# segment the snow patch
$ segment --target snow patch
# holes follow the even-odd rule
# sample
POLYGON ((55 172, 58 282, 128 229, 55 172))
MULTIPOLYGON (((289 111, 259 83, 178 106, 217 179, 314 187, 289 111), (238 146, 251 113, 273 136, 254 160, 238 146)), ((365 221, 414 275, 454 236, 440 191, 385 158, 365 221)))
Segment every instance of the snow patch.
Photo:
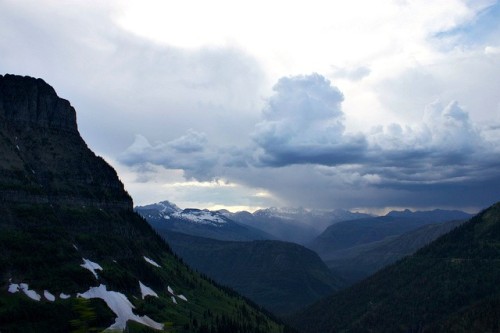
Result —
POLYGON ((147 296, 159 297, 158 296, 156 292, 155 292, 150 288, 146 286, 140 281, 139 282, 140 288, 142 296, 142 300, 143 299, 147 296))
POLYGON ((87 259, 83 258, 84 264, 81 264, 80 266, 92 272, 96 279, 98 279, 98 275, 96 272, 96 270, 103 270, 101 266, 98 264, 87 259))
POLYGON ((61 299, 69 299, 70 297, 70 295, 66 294, 61 292, 59 296, 61 299))
POLYGON ((21 283, 19 286, 19 289, 25 293, 28 297, 36 301, 40 301, 41 297, 40 295, 33 290, 31 290, 29 289, 29 285, 25 283, 21 283))
POLYGON ((207 210, 199 210, 189 209, 181 212, 174 212, 171 216, 176 218, 181 219, 200 224, 210 225, 220 227, 228 222, 221 215, 214 212, 211 212, 207 210))
POLYGON ((44 296, 47 300, 52 302, 55 301, 55 296, 48 291, 46 290, 44 290, 44 296))
POLYGON ((161 267, 161 266, 151 259, 145 256, 142 257, 146 260, 145 261, 152 265, 156 267, 161 267))
POLYGON ((108 328, 110 330, 117 329, 122 331, 125 329, 127 320, 132 320, 155 329, 159 330, 163 329, 163 324, 156 322, 147 316, 139 316, 133 313, 134 306, 130 302, 124 294, 113 291, 108 291, 105 285, 102 284, 98 287, 92 287, 86 292, 82 294, 79 293, 77 296, 87 299, 96 298, 101 298, 116 315, 115 323, 108 328))
POLYGON ((11 283, 8 288, 8 292, 11 293, 17 293, 19 290, 19 284, 11 283))

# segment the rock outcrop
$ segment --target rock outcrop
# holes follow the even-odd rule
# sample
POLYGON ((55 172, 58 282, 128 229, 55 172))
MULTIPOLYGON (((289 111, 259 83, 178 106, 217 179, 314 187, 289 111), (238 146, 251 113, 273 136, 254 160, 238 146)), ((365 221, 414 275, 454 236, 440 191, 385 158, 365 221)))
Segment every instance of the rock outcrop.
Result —
POLYGON ((132 200, 125 190, 116 173, 102 158, 95 155, 87 146, 78 132, 75 110, 67 100, 60 98, 52 87, 40 79, 11 75, 0 76, 0 147, 4 154, 0 162, 0 202, 16 202, 60 204, 65 205, 88 206, 103 208, 122 208, 132 210, 132 200))

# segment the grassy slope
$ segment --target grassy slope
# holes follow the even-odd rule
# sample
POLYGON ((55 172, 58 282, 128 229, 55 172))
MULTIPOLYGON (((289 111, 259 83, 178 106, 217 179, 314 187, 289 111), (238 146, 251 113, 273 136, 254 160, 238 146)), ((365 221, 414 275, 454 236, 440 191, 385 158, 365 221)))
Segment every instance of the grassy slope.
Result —
MULTIPOLYGON (((197 332, 192 323, 196 320, 198 329, 203 325, 217 325, 217 319, 237 322, 243 331, 281 332, 283 328, 249 305, 241 298, 216 287, 190 270, 173 255, 166 244, 154 233, 143 219, 129 211, 108 212, 97 209, 83 208, 79 209, 51 208, 44 206, 2 206, 4 218, 1 224, 0 243, 0 275, 3 286, 0 290, 0 330, 25 332, 34 331, 68 332, 72 329, 71 322, 80 317, 76 308, 78 303, 73 296, 70 300, 57 300, 54 304, 43 301, 38 303, 29 299, 21 293, 9 294, 7 290, 9 278, 15 283, 26 282, 39 293, 45 289, 56 295, 62 292, 73 295, 101 283, 106 284, 109 289, 125 293, 137 308, 137 313, 145 313, 158 322, 169 322, 180 332, 197 332), (88 258, 104 267, 98 282, 89 271, 80 267, 83 258, 88 258), (161 297, 140 299, 139 280, 157 292, 161 297), (177 306, 171 302, 167 289, 168 285, 188 298, 189 302, 179 302, 177 306), (161 264, 161 270, 145 262, 144 255, 161 264)), ((101 301, 93 300, 87 305, 99 317, 92 323, 101 329, 111 325, 114 316, 101 301)))

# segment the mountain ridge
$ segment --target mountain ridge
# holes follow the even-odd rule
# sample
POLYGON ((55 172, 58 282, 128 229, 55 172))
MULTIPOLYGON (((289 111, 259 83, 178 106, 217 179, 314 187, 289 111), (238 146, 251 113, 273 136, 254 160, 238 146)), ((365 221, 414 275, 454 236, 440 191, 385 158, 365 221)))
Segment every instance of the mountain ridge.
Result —
POLYGON ((42 80, 25 77, 7 75, 1 77, 0 102, 1 113, 0 140, 0 151, 5 158, 0 160, 0 269, 0 332, 91 332, 109 329, 131 332, 156 332, 160 329, 179 332, 273 332, 280 333, 289 329, 230 290, 214 285, 184 265, 171 251, 169 247, 140 216, 133 212, 131 199, 113 168, 91 151, 79 135, 69 102, 59 101, 56 92, 42 80))
POLYGON ((498 283, 500 276, 500 203, 497 203, 413 254, 382 270, 346 290, 341 291, 290 317, 290 322, 305 333, 346 331, 351 332, 434 332, 450 331, 465 332, 475 331, 479 332, 496 331, 500 328, 497 318, 500 313, 500 287, 498 283))

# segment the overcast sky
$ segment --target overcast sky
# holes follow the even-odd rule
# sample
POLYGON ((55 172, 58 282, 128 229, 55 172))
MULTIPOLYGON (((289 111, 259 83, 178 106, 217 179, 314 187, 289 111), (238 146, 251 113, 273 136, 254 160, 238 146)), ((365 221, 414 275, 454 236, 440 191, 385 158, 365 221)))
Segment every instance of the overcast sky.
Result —
POLYGON ((282 206, 328 209, 339 208, 379 212, 392 208, 456 208, 474 211, 500 200, 500 2, 489 0, 407 1, 403 0, 297 1, 143 1, 110 1, 0 0, 0 72, 41 77, 76 108, 80 132, 91 148, 113 165, 137 205, 169 200, 183 207, 243 209, 282 206))

